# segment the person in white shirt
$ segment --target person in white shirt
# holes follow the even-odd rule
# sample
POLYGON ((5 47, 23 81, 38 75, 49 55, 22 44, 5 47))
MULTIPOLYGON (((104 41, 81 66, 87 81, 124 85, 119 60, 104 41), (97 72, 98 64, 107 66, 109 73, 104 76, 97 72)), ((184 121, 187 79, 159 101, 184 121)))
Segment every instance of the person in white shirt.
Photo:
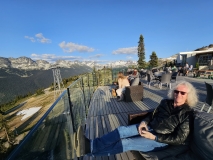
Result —
POLYGON ((189 71, 192 71, 193 67, 193 65, 190 65, 189 71))
POLYGON ((189 69, 189 65, 186 61, 186 65, 185 66, 187 70, 189 69))

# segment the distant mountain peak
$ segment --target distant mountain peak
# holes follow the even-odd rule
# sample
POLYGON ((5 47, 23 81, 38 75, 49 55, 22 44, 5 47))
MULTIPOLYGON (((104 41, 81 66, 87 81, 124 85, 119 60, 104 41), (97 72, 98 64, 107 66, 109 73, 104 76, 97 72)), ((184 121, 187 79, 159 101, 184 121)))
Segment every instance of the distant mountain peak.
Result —
POLYGON ((14 58, 11 57, 9 58, 0 57, 0 68, 14 68, 28 70, 47 70, 56 67, 70 68, 77 64, 78 65, 84 65, 88 66, 92 68, 95 66, 97 68, 110 67, 116 68, 130 65, 137 65, 137 61, 128 60, 126 61, 123 60, 115 61, 105 64, 99 64, 98 62, 94 61, 77 61, 79 60, 72 61, 62 60, 58 60, 53 63, 49 63, 48 61, 42 60, 35 60, 35 61, 30 58, 23 56, 22 57, 14 58))

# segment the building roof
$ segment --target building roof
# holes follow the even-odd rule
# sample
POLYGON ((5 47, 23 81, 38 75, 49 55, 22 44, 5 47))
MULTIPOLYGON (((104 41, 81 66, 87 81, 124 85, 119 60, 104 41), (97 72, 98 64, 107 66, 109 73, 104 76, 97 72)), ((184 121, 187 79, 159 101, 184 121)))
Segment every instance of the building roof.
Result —
POLYGON ((178 53, 182 55, 190 54, 194 54, 199 55, 209 53, 213 53, 213 48, 209 48, 208 50, 196 51, 180 52, 178 53))

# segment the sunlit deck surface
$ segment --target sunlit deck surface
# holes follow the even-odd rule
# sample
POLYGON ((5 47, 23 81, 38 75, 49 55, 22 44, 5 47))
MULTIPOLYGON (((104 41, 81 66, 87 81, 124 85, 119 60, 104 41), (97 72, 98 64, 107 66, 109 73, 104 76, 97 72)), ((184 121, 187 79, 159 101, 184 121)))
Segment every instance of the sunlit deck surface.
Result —
MULTIPOLYGON (((101 136, 113 130, 117 127, 123 125, 127 125, 128 117, 128 113, 135 113, 152 109, 156 108, 161 100, 167 97, 168 88, 165 86, 161 89, 158 88, 157 85, 152 85, 149 89, 145 80, 142 80, 144 87, 144 96, 143 101, 127 102, 121 101, 123 102, 117 102, 117 98, 112 97, 110 92, 111 86, 100 86, 95 92, 93 96, 91 101, 90 106, 88 113, 86 128, 86 136, 91 139, 101 136)), ((199 97, 200 102, 198 104, 195 108, 198 109, 202 106, 206 96, 206 88, 204 82, 206 80, 196 80, 192 78, 184 77, 178 77, 178 80, 185 79, 193 84, 197 89, 199 97)), ((96 157, 92 157, 84 156, 83 160, 84 159, 100 159, 106 160, 110 159, 111 160, 125 160, 142 159, 134 157, 135 153, 129 151, 127 152, 110 156, 96 157)), ((206 82, 212 84, 213 81, 206 82)), ((171 84, 173 85, 176 83, 174 82, 171 84)))

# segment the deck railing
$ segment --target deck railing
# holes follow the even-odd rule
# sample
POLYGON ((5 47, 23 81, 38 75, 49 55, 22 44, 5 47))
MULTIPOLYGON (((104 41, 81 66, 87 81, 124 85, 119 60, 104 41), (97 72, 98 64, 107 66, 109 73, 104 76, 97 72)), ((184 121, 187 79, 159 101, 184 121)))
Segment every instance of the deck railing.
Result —
POLYGON ((86 74, 82 76, 74 82, 65 90, 61 94, 47 111, 42 117, 29 132, 15 149, 10 154, 7 159, 9 160, 16 159, 59 159, 74 159, 76 158, 74 150, 73 141, 73 133, 77 130, 78 126, 85 123, 86 118, 91 98, 96 88, 101 85, 109 85, 116 80, 117 73, 121 70, 119 69, 107 69, 103 68, 105 69, 90 73, 86 74))

